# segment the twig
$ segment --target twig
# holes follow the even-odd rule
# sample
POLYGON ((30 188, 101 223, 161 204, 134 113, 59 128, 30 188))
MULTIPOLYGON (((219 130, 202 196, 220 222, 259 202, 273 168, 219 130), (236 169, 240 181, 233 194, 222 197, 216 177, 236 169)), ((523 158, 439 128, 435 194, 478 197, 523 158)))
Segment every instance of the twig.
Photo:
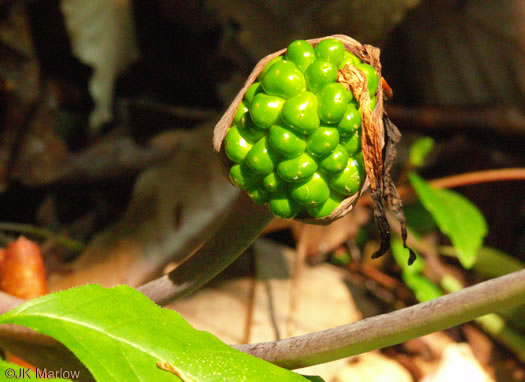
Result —
MULTIPOLYGON (((503 169, 486 170, 459 174, 427 181, 434 187, 439 188, 452 188, 478 184, 505 181, 525 181, 525 168, 507 168, 503 169)), ((405 185, 397 188, 401 197, 407 197, 414 194, 414 190, 410 185, 405 185)), ((358 201, 358 204, 363 205, 370 205, 372 201, 369 195, 361 197, 358 201)))
POLYGON ((85 184, 105 180, 131 176, 159 161, 169 158, 179 147, 181 134, 175 132, 167 140, 165 135, 162 144, 151 144, 144 148, 128 137, 117 137, 97 144, 76 155, 71 156, 70 160, 57 175, 45 183, 54 185, 75 184, 85 184))
POLYGON ((372 350, 394 345, 433 332, 446 329, 469 321, 477 317, 496 311, 516 306, 525 303, 525 269, 508 275, 493 279, 431 301, 389 313, 365 319, 355 323, 305 335, 275 341, 246 345, 234 345, 237 349, 261 358, 283 367, 294 369, 332 361, 372 350))
POLYGON ((504 181, 511 181, 520 180, 525 181, 525 168, 504 168, 506 169, 486 170, 460 174, 429 181, 432 186, 439 188, 453 188, 468 185, 504 181))
POLYGON ((464 133, 471 132, 478 137, 482 131, 486 135, 493 136, 497 134, 501 136, 512 136, 520 138, 525 138, 525 116, 520 110, 515 107, 508 107, 502 106, 476 110, 456 108, 440 108, 430 107, 410 108, 394 105, 387 107, 387 113, 395 123, 403 127, 403 130, 419 130, 429 134, 433 133, 442 134, 446 131, 451 131, 464 133))
POLYGON ((244 329, 243 342, 250 342, 252 325, 253 325, 253 318, 255 306, 255 294, 257 282, 256 269, 254 256, 250 256, 250 276, 248 290, 248 300, 246 304, 246 316, 244 324, 244 329))
POLYGON ((57 244, 59 244, 71 250, 79 252, 83 251, 85 247, 83 243, 60 234, 54 232, 50 230, 28 224, 16 223, 0 222, 0 231, 9 231, 21 233, 34 235, 43 238, 53 238, 57 244))
POLYGON ((303 225, 299 237, 297 248, 295 254, 295 261, 293 270, 289 301, 289 308, 286 325, 286 331, 287 335, 292 336, 295 329, 295 322, 298 302, 299 294, 299 288, 303 271, 305 265, 307 252, 308 238, 311 234, 310 229, 311 225, 303 225))

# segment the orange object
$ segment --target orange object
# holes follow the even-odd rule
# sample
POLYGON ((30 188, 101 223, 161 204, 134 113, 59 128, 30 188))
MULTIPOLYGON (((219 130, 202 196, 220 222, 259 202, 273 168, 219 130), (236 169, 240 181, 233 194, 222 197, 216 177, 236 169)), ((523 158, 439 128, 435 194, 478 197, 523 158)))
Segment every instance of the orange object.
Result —
POLYGON ((384 94, 387 98, 388 99, 392 99, 393 97, 393 91, 389 84, 387 82, 383 76, 381 79, 381 85, 383 89, 384 93, 384 94))
POLYGON ((32 370, 34 372, 36 372, 36 367, 19 357, 9 352, 5 352, 5 357, 7 361, 18 365, 22 367, 27 369, 28 368, 32 370))
POLYGON ((29 240, 21 235, 17 240, 10 244, 5 252, 0 271, 0 290, 20 298, 27 299, 35 298, 43 295, 48 292, 43 260, 40 248, 37 244, 29 240))
MULTIPOLYGON (((7 249, 0 249, 0 290, 20 298, 27 299, 35 298, 43 295, 48 292, 45 270, 41 251, 39 245, 21 235, 18 239, 10 244, 7 249)), ((35 372, 35 367, 12 353, 6 351, 5 356, 8 361, 19 365, 26 368, 30 368, 35 372)))

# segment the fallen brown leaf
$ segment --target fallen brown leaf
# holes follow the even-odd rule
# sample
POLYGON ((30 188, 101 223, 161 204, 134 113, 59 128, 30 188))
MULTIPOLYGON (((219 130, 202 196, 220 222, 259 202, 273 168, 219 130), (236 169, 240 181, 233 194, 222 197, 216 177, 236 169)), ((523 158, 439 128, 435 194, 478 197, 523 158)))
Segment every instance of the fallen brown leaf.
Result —
POLYGON ((181 132, 178 149, 171 158, 151 166, 140 175, 136 182, 130 203, 122 219, 113 226, 96 236, 77 260, 70 264, 67 272, 52 274, 49 280, 50 290, 54 291, 93 282, 109 287, 117 284, 140 285, 159 275, 165 265, 171 261, 179 262, 190 254, 212 234, 213 223, 221 219, 224 210, 237 194, 237 190, 226 181, 221 164, 211 148, 211 129, 208 125, 186 132, 181 132))
POLYGON ((383 355, 377 351, 362 354, 354 358, 337 376, 333 382, 380 382, 384 381, 395 382, 410 382, 413 380, 411 374, 399 363, 383 355))

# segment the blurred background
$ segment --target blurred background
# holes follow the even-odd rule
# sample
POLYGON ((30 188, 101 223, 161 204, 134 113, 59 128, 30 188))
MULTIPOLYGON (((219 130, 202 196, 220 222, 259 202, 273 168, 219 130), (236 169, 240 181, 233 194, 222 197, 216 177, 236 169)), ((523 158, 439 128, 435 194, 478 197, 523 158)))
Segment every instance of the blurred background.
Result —
MULTIPOLYGON (((495 261, 517 270, 525 259, 525 181, 488 180, 486 170, 525 167, 525 0, 329 0, 325 1, 293 0, 61 0, 0 0, 0 244, 7 247, 20 233, 40 243, 50 291, 90 282, 139 285, 159 275, 167 264, 180 261, 206 238, 208 228, 236 193, 226 181, 211 148, 211 131, 259 59, 298 40, 340 33, 381 48, 383 74, 395 93, 385 110, 403 134, 393 178, 402 191, 408 222, 422 240, 415 246, 426 260, 425 275, 436 287, 446 272, 467 286, 490 276, 495 261), (407 173, 415 170, 426 180, 476 172, 474 176, 450 186, 470 200, 484 216, 488 229, 482 248, 489 252, 480 268, 465 270, 453 255, 454 249, 407 185, 407 173), (411 153, 423 137, 429 150, 423 161, 411 161, 411 153)), ((251 342, 320 329, 415 303, 418 289, 403 279, 403 268, 389 257, 373 262, 367 258, 379 246, 369 203, 363 202, 346 218, 326 228, 309 227, 286 221, 274 221, 261 241, 214 285, 174 307, 194 324, 211 331, 227 342, 251 342), (278 278, 285 289, 283 316, 257 328, 256 281, 278 278), (297 254, 309 264, 294 277, 281 269, 291 269, 297 254), (257 261, 261 253, 271 259, 275 252, 283 253, 267 270, 257 261), (231 322, 232 307, 239 302, 240 332, 236 333, 231 322), (335 279, 341 295, 332 302, 327 284, 335 279), (336 319, 311 324, 323 309, 336 319), (210 305, 215 287, 228 299, 210 305), (225 316, 212 324, 202 317, 221 315, 225 316), (244 296, 231 296, 238 282, 244 296), (307 299, 319 293, 319 301, 307 299)), ((468 371, 470 380, 524 380, 525 348, 520 312, 509 318, 511 337, 499 338, 478 323, 379 352, 370 360, 326 366, 320 374, 328 380, 373 380, 383 372, 394 380, 454 380, 468 371)), ((272 296, 266 298, 262 312, 272 308, 272 296)), ((261 295, 268 296, 268 283, 262 283, 261 295)))

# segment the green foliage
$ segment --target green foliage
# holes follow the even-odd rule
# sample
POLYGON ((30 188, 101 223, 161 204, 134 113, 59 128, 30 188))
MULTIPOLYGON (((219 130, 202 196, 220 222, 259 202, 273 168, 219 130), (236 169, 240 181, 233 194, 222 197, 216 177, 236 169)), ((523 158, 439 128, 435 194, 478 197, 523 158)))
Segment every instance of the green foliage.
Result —
MULTIPOLYGON (((14 380, 19 379, 23 380, 24 379, 36 379, 37 377, 34 372, 15 364, 10 363, 0 359, 0 375, 4 378, 1 380, 8 380, 12 379, 14 380)), ((58 381, 56 382, 65 381, 70 381, 69 379, 57 378, 49 378, 45 381, 58 381)))
POLYGON ((414 233, 423 234, 434 231, 437 227, 435 222, 432 216, 423 206, 419 200, 404 206, 404 212, 406 219, 407 224, 414 233))
POLYGON ((424 165, 425 159, 427 155, 431 152, 434 146, 434 140, 430 137, 422 137, 414 142, 410 147, 409 158, 409 162, 412 166, 416 167, 420 167, 424 165))
POLYGON ((401 268, 403 273, 407 273, 414 274, 423 272, 425 264, 424 265, 424 260, 418 253, 416 260, 409 266, 406 260, 409 256, 409 251, 403 245, 401 241, 398 237, 393 237, 391 241, 391 251, 394 258, 396 262, 401 268))
POLYGON ((402 278, 405 283, 414 293, 418 301, 423 302, 429 301, 439 297, 443 294, 438 286, 434 284, 431 280, 421 274, 411 273, 403 273, 402 278))
POLYGON ((391 246, 391 251, 395 260, 402 270, 402 278, 405 283, 414 293, 418 301, 423 302, 431 300, 441 296, 442 293, 439 287, 423 275, 423 271, 425 266, 424 260, 419 254, 412 265, 407 264, 406 259, 409 255, 408 251, 403 245, 399 238, 396 237, 392 239, 391 246))
POLYGON ((304 377, 233 349, 208 332, 195 330, 175 311, 161 308, 135 289, 125 286, 120 286, 108 289, 95 285, 89 285, 47 295, 28 302, 1 316, 0 322, 22 325, 55 338, 69 348, 86 366, 98 381, 221 381, 229 380, 242 381, 307 381, 304 377), (181 377, 161 369, 156 365, 160 361, 168 362, 181 377))
POLYGON ((314 382, 324 382, 324 381, 321 377, 317 376, 303 376, 308 380, 314 382))
POLYGON ((457 252, 458 257, 464 268, 469 269, 474 265, 478 251, 481 247, 484 236, 487 234, 487 225, 483 216, 474 204, 459 194, 449 190, 440 190, 432 188, 430 185, 415 173, 409 174, 409 180, 416 191, 424 207, 430 212, 441 231, 449 237, 457 252))
POLYGON ((330 262, 335 265, 338 265, 343 266, 349 264, 351 260, 350 254, 347 252, 335 252, 337 253, 333 253, 330 257, 330 262))

